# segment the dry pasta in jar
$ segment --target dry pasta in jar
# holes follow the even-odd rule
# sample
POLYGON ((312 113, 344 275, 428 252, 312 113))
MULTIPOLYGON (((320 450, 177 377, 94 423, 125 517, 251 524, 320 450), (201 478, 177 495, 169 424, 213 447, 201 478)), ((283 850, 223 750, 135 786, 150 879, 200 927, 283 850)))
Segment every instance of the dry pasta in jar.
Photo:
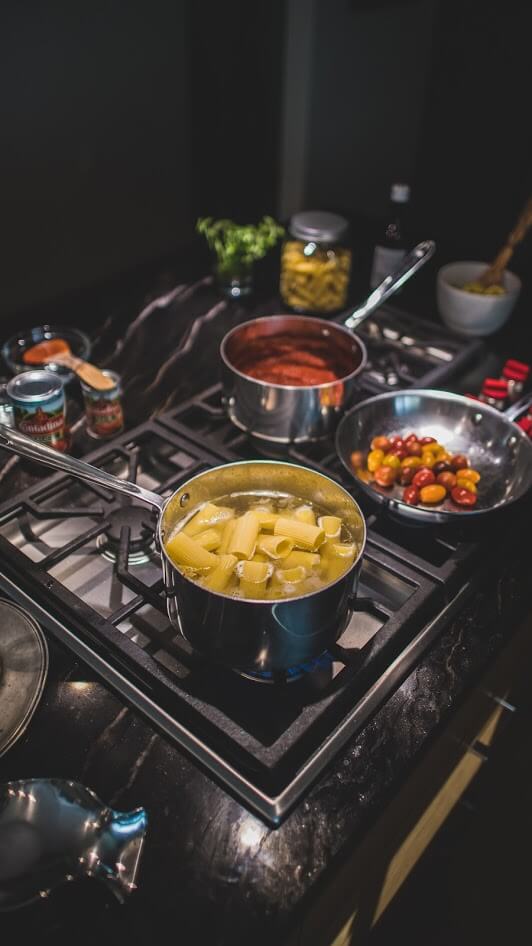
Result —
POLYGON ((326 510, 290 494, 260 491, 229 494, 208 502, 193 511, 183 520, 165 543, 166 553, 179 571, 208 590, 236 597, 257 600, 267 600, 293 597, 317 591, 335 581, 351 568, 358 555, 357 543, 347 526, 340 517, 328 514, 326 510))
POLYGON ((351 267, 351 250, 341 242, 346 240, 348 225, 346 218, 331 213, 310 211, 294 215, 290 222, 290 238, 284 242, 281 257, 280 292, 285 303, 298 312, 328 314, 339 310, 346 306, 351 267))

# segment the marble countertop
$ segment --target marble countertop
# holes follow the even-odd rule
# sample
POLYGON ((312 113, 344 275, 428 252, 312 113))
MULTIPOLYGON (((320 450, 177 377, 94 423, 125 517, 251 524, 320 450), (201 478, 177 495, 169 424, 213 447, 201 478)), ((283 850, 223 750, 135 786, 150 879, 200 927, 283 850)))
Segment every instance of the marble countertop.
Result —
MULTIPOLYGON (((338 864, 386 805, 527 608, 527 586, 531 563, 516 544, 512 554, 483 576, 461 611, 399 688, 355 738, 350 741, 282 825, 274 831, 240 805, 172 743, 156 731, 58 643, 50 639, 50 667, 43 698, 24 736, 0 761, 0 781, 33 776, 55 776, 76 779, 91 787, 106 803, 125 811, 142 804, 148 812, 149 825, 136 892, 120 907, 102 885, 90 880, 64 887, 45 901, 1 918, 6 932, 55 936, 55 941, 75 937, 79 943, 117 937, 135 943, 173 928, 177 942, 208 942, 212 945, 277 942, 293 928, 322 883, 333 876, 338 864)), ((241 306, 220 299, 209 278, 173 290, 172 306, 151 302, 136 319, 111 317, 93 332, 93 360, 122 373, 127 421, 129 427, 170 407, 215 380, 213 376, 217 348, 223 334, 245 316, 241 306)), ((31 474, 23 463, 1 457, 0 484, 3 499, 29 483, 31 474)), ((74 445, 79 454, 92 447, 79 428, 74 445)), ((275 300, 256 311, 275 312, 275 300)))

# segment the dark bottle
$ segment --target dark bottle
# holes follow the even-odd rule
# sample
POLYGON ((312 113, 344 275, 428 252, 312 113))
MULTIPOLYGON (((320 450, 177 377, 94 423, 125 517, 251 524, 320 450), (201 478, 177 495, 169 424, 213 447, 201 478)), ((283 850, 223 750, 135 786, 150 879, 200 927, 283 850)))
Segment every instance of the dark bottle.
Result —
POLYGON ((405 224, 405 213, 410 196, 410 188, 408 184, 400 183, 394 183, 391 188, 389 208, 382 231, 377 240, 374 251, 370 282, 371 288, 375 288, 386 276, 397 268, 406 254, 408 247, 408 233, 405 224))

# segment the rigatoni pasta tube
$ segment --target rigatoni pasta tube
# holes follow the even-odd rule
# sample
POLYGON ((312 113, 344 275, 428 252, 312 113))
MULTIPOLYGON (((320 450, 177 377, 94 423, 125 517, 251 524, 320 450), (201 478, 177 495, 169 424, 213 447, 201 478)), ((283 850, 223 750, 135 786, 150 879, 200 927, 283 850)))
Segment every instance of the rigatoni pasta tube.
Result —
POLYGON ((236 524, 236 518, 227 520, 223 525, 222 530, 221 542, 218 551, 217 549, 219 555, 228 553, 230 544, 236 524))
POLYGON ((306 552, 301 550, 292 550, 284 560, 283 558, 282 566, 284 569, 293 568, 299 566, 303 566, 309 574, 310 573, 321 564, 321 555, 317 553, 306 552))
POLYGON ((249 561, 240 561, 236 567, 236 573, 240 580, 239 587, 240 592, 246 597, 255 598, 260 598, 265 595, 268 581, 272 574, 273 570, 273 566, 268 563, 249 561))
POLYGON ((210 527, 228 520, 234 518, 235 512, 232 508, 220 506, 207 502, 186 524, 182 529, 183 533, 193 537, 210 527))
POLYGON ((204 569, 216 567, 218 561, 218 557, 204 548, 194 539, 187 535, 183 532, 179 530, 166 544, 166 550, 172 561, 179 565, 186 566, 197 569, 204 569))
POLYGON ((252 511, 248 511, 242 516, 237 518, 235 528, 230 542, 228 551, 232 554, 236 555, 239 559, 249 559, 253 555, 260 527, 258 516, 252 511))
POLYGON ((346 572, 355 559, 356 547, 354 543, 347 544, 339 543, 327 543, 327 550, 323 558, 326 580, 333 581, 346 572))
POLYGON ((281 587, 288 585, 298 585, 303 583, 307 577, 307 571, 303 565, 287 568, 279 568, 275 569, 273 580, 274 586, 281 587))
POLYGON ((312 525, 316 525, 316 517, 314 512, 312 508, 308 505, 301 505, 294 510, 293 517, 297 520, 312 525))
POLYGON ((209 551, 213 551, 219 547, 221 543, 221 534, 219 529, 211 528, 203 532, 202 532, 195 536, 195 539, 201 546, 209 551))
POLYGON ((265 553, 270 559, 284 559, 292 551, 294 543, 292 539, 285 536, 277 535, 264 535, 260 534, 257 540, 257 551, 265 553))
POLYGON ((279 515, 270 508, 265 506, 256 506, 252 511, 258 516, 261 530, 266 531, 272 531, 275 523, 279 515))
POLYGON ((314 552, 318 549, 325 539, 325 532, 317 526, 313 525, 293 519, 279 517, 274 527, 274 534, 286 536, 293 539, 295 546, 307 551, 314 552))
POLYGON ((235 566, 238 560, 235 556, 229 554, 219 555, 217 564, 212 570, 202 581, 203 587, 215 592, 223 592, 227 587, 234 573, 235 566))
POLYGON ((340 517, 329 515, 318 517, 318 525, 324 529, 327 540, 339 538, 341 532, 342 522, 340 517))

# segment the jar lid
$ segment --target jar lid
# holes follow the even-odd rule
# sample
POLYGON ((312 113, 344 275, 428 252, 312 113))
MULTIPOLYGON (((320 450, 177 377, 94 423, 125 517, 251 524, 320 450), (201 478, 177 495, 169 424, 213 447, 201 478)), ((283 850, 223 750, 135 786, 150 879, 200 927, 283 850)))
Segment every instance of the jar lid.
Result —
POLYGON ((398 203, 407 203, 410 198, 410 186, 405 183, 393 183, 391 189, 390 196, 392 201, 398 203))
POLYGON ((333 213, 322 211, 304 211, 291 216, 289 228, 294 237, 307 241, 324 242, 331 243, 336 242, 346 235, 349 225, 347 220, 343 217, 333 213))

